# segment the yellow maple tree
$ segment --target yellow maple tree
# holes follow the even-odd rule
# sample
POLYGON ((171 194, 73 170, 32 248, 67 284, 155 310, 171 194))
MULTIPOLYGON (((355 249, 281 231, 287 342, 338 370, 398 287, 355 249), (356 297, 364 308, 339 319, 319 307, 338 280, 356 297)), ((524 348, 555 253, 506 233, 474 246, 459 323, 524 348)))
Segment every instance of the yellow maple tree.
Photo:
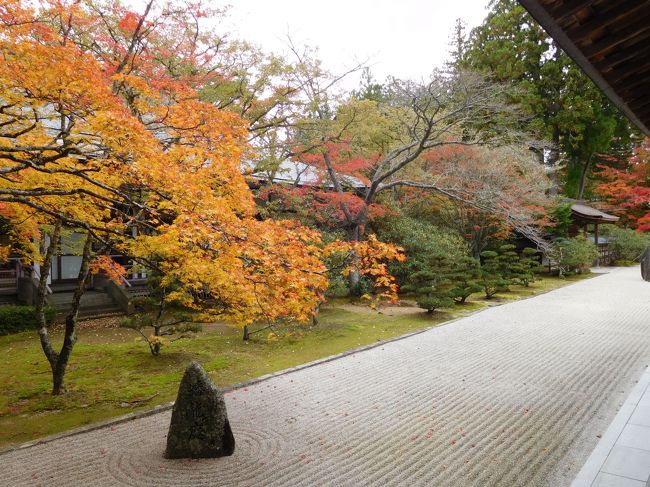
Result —
MULTIPOLYGON (((165 19, 178 19, 179 13, 148 3, 143 14, 132 13, 116 2, 41 2, 36 5, 18 0, 0 0, 0 216, 14 228, 14 242, 28 248, 23 255, 43 262, 37 308, 41 319, 40 340, 52 369, 55 395, 64 391, 65 370, 76 339, 75 328, 80 300, 90 273, 103 271, 117 280, 123 272, 105 256, 115 250, 160 273, 160 285, 169 287, 167 298, 191 307, 209 307, 214 314, 239 325, 283 319, 307 321, 323 299, 328 280, 323 258, 329 252, 317 232, 288 221, 260 220, 241 168, 242 159, 249 154, 246 123, 238 116, 201 100, 199 89, 204 80, 218 76, 200 54, 203 38, 175 27, 177 50, 171 50, 165 19), (73 303, 67 316, 64 343, 60 351, 52 349, 43 313, 44 292, 51 259, 64 227, 84 234, 83 260, 73 303), (51 235, 45 252, 34 254, 33 241, 45 230, 51 235)), ((335 247, 355 255, 354 261, 381 281, 382 296, 394 297, 396 289, 380 260, 399 258, 399 250, 372 241, 335 247)))

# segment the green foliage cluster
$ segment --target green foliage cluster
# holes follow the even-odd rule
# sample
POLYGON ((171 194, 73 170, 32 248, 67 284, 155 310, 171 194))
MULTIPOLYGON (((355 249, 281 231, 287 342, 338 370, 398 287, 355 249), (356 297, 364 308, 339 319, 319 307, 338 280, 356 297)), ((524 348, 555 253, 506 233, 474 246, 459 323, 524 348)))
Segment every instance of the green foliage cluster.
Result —
POLYGON ((457 304, 463 304, 471 294, 481 291, 482 287, 477 282, 481 274, 480 266, 480 262, 472 257, 468 256, 464 256, 455 261, 449 277, 453 284, 450 290, 450 295, 457 304))
MULTIPOLYGON (((326 257, 324 263, 327 269, 332 270, 328 274, 328 287, 325 293, 327 298, 340 298, 352 295, 349 284, 349 279, 340 272, 345 266, 346 262, 346 255, 343 253, 337 253, 335 252, 326 257)), ((320 229, 322 238, 324 244, 328 244, 338 239, 343 240, 345 237, 343 232, 329 231, 325 229, 320 229)), ((360 284, 359 288, 356 292, 363 291, 361 294, 365 293, 360 284)), ((363 277, 359 279, 362 281, 363 277)))
POLYGON ((558 254, 556 258, 560 269, 560 273, 574 272, 579 274, 588 271, 598 257, 598 251, 595 245, 587 240, 584 236, 580 235, 576 237, 567 239, 559 239, 556 243, 558 254))
POLYGON ((553 227, 549 230, 556 238, 568 238, 568 234, 569 228, 572 222, 572 214, 571 203, 558 203, 549 211, 551 219, 553 222, 553 227))
POLYGON ((393 242, 403 247, 408 261, 392 265, 391 271, 397 278, 403 292, 412 293, 415 297, 418 306, 430 313, 437 309, 451 306, 455 303, 463 304, 471 294, 483 291, 488 299, 493 297, 497 292, 508 290, 509 285, 521 285, 526 287, 535 280, 535 273, 541 270, 538 253, 533 249, 525 249, 520 255, 516 250, 514 245, 502 245, 494 251, 485 251, 481 253, 482 263, 470 256, 467 244, 458 233, 423 220, 403 215, 384 218, 377 223, 377 233, 382 240, 393 242))
POLYGON ((186 333, 194 333, 202 330, 201 324, 195 322, 192 315, 183 308, 170 306, 166 303, 151 297, 144 297, 133 300, 138 312, 120 322, 121 327, 128 328, 138 331, 143 341, 147 343, 152 354, 156 357, 160 354, 162 347, 177 339, 187 337, 186 333), (144 330, 151 327, 152 332, 148 336, 144 330), (174 335, 179 335, 175 338, 170 339, 174 335))
POLYGON ((496 293, 508 290, 510 285, 520 285, 526 287, 535 280, 535 273, 541 270, 537 251, 533 249, 524 249, 520 256, 513 244, 501 245, 496 251, 484 251, 481 255, 483 263, 469 256, 451 257, 440 253, 429 259, 429 266, 418 270, 409 275, 407 283, 402 287, 403 291, 412 292, 415 296, 418 306, 430 313, 436 309, 464 303, 471 294, 483 291, 487 299, 492 298, 496 293))
POLYGON ((409 282, 409 277, 418 272, 436 270, 436 264, 440 262, 440 256, 444 256, 451 261, 456 261, 466 256, 468 252, 467 244, 456 232, 434 225, 424 220, 406 216, 398 216, 381 219, 377 224, 377 235, 380 240, 391 242, 404 248, 407 258, 405 262, 394 263, 390 265, 390 272, 396 277, 399 284, 403 286, 409 282))
MULTIPOLYGON (((0 336, 27 330, 34 330, 38 328, 38 322, 34 306, 14 305, 2 305, 0 308, 0 336)), ((48 324, 53 322, 56 316, 56 309, 51 306, 45 306, 45 316, 48 324)))
POLYGON ((535 280, 535 273, 541 270, 538 252, 531 248, 526 248, 519 254, 513 244, 507 244, 499 247, 496 251, 490 250, 481 253, 483 261, 480 270, 480 284, 488 300, 498 292, 507 290, 512 285, 519 285, 527 287, 535 280))
POLYGON ((633 229, 610 226, 602 233, 609 237, 609 247, 615 252, 617 260, 626 261, 639 261, 641 255, 650 244, 650 235, 633 230, 633 229))
POLYGON ((481 252, 481 256, 483 260, 481 267, 480 279, 479 282, 484 292, 487 299, 491 299, 497 292, 508 290, 509 281, 503 277, 503 272, 504 266, 501 258, 498 252, 490 250, 481 252))
POLYGON ((528 287, 531 282, 534 282, 535 276, 535 272, 539 272, 541 268, 537 251, 531 248, 525 248, 521 254, 517 253, 514 245, 508 244, 500 247, 498 254, 499 269, 501 276, 510 284, 516 284, 528 287))
POLYGON ((540 256, 537 250, 530 248, 524 248, 519 261, 521 272, 517 278, 518 283, 526 287, 536 280, 536 274, 543 270, 540 260, 540 256))
POLYGON ((419 307, 426 309, 429 314, 439 308, 448 307, 452 306, 454 302, 451 291, 454 284, 450 278, 452 273, 453 261, 444 254, 438 254, 430 258, 431 267, 426 269, 418 270, 409 276, 409 283, 401 288, 405 291, 414 293, 419 307))

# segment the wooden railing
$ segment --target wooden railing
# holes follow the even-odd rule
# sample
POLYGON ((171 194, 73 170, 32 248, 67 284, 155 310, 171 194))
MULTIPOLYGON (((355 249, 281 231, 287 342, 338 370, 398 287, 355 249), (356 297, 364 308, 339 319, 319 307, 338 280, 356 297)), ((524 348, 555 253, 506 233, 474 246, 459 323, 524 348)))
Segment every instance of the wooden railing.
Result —
POLYGON ((16 268, 12 269, 6 269, 0 270, 0 294, 15 294, 17 291, 17 269, 16 268))
POLYGON ((14 258, 9 260, 8 265, 5 263, 1 269, 0 267, 0 294, 14 294, 17 292, 20 261, 14 258))
POLYGON ((598 248, 599 257, 598 258, 598 265, 604 266, 611 265, 616 258, 616 253, 607 246, 603 245, 599 245, 598 248))

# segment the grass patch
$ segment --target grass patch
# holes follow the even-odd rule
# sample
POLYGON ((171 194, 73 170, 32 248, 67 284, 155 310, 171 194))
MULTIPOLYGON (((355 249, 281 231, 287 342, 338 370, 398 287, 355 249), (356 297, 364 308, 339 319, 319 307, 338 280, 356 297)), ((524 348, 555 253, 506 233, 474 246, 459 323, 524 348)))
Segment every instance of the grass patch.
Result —
MULTIPOLYGON (((517 287, 488 301, 476 295, 465 304, 427 314, 405 299, 401 306, 392 306, 376 312, 347 300, 338 299, 323 307, 316 327, 294 326, 282 328, 280 340, 269 340, 261 333, 246 343, 241 340, 241 330, 218 325, 209 326, 195 338, 178 340, 164 349, 159 357, 152 356, 145 344, 135 341, 139 334, 132 330, 109 328, 81 328, 78 333, 79 338, 72 355, 66 379, 68 393, 63 396, 50 396, 51 374, 35 332, 25 332, 0 337, 0 386, 3 392, 0 398, 0 446, 19 443, 174 400, 182 372, 190 360, 200 361, 218 386, 227 386, 273 372, 428 327, 468 314, 488 306, 541 293, 591 276, 583 275, 564 278, 544 277, 527 288, 517 287)), ((53 331, 54 341, 60 346, 61 334, 53 331)))

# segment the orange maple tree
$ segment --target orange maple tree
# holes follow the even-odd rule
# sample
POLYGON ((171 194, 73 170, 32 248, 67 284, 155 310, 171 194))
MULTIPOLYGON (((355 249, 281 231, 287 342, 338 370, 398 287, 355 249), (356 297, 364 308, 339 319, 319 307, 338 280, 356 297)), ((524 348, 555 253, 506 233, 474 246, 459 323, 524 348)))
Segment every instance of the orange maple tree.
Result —
MULTIPOLYGON (((284 318, 306 321, 322 301, 327 284, 327 270, 323 263, 325 248, 318 233, 290 221, 258 220, 255 205, 240 166, 242 158, 249 153, 247 125, 240 117, 203 101, 198 90, 221 75, 212 68, 209 41, 191 20, 210 14, 198 4, 158 8, 150 1, 141 15, 127 10, 117 2, 45 1, 36 5, 18 0, 0 1, 0 217, 11 224, 24 245, 46 229, 52 236, 43 256, 30 256, 42 262, 37 309, 41 318, 40 336, 43 349, 52 369, 55 395, 63 392, 65 370, 76 339, 75 328, 81 296, 91 273, 101 270, 118 280, 123 272, 105 256, 112 248, 163 274, 161 285, 174 290, 167 297, 188 306, 207 306, 198 296, 208 296, 211 309, 223 319, 241 325, 284 318), (65 339, 60 352, 52 349, 42 311, 50 260, 55 253, 62 227, 85 235, 82 263, 72 306, 66 317, 65 339)), ((378 262, 398 257, 399 250, 376 244, 372 261, 370 248, 349 248, 358 267, 369 267, 385 288, 385 268, 378 262)))

